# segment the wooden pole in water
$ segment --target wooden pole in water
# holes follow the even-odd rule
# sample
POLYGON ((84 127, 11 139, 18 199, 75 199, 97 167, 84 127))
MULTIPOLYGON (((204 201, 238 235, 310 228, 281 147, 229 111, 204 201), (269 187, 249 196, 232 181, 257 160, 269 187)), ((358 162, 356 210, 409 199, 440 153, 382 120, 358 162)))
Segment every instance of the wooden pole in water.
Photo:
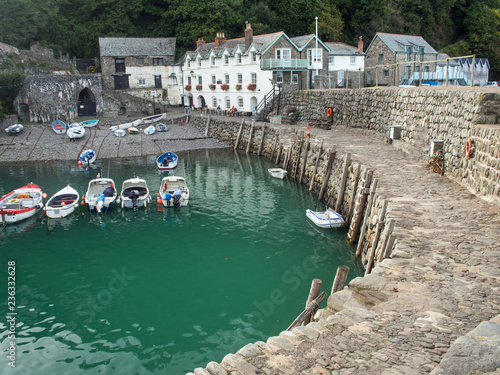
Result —
POLYGON ((309 142, 310 138, 308 138, 306 139, 303 162, 299 179, 299 184, 302 183, 303 175, 304 177, 307 162, 307 158, 309 146, 309 142))
POLYGON ((319 166, 320 159, 323 145, 323 140, 320 145, 319 149, 317 153, 315 165, 312 177, 311 178, 310 184, 309 187, 309 191, 312 191, 316 174, 317 174, 317 170, 319 166))
POLYGON ((287 329, 288 332, 296 326, 302 323, 306 316, 310 315, 312 311, 317 310, 320 306, 320 304, 325 297, 327 296, 326 292, 323 291, 312 301, 310 306, 303 311, 294 321, 287 329))
POLYGON ((384 219, 387 207, 387 200, 384 200, 382 209, 380 211, 376 228, 375 237, 372 244, 368 258, 368 261, 365 272, 365 276, 371 272, 372 267, 374 263, 374 259, 377 246, 380 235, 385 223, 384 219))
POLYGON ((342 265, 337 268, 337 270, 336 275, 332 287, 331 294, 335 294, 334 293, 343 289, 346 283, 347 277, 350 269, 346 266, 342 265))
POLYGON ((346 185, 350 163, 351 154, 347 153, 345 158, 344 169, 341 183, 337 200, 335 207, 335 211, 340 214, 340 209, 342 204, 346 185))
POLYGON ((253 137, 253 135, 255 127, 254 121, 252 119, 252 123, 251 127, 248 141, 246 151, 246 153, 249 153, 251 148, 251 144, 253 137))
POLYGON ((367 207, 365 215, 363 219, 363 223, 361 226, 361 231, 359 237, 357 249, 356 254, 356 256, 360 256, 362 250, 363 238, 367 229, 367 223, 370 217, 372 207, 376 189, 377 183, 377 179, 375 179, 372 185, 370 190, 370 194, 368 200, 367 207))
POLYGON ((210 116, 210 114, 207 119, 205 133, 205 137, 208 137, 209 130, 210 116))
MULTIPOLYGON (((322 281, 319 279, 313 279, 306 304, 306 309, 310 306, 312 302, 319 294, 321 289, 322 281)), ((313 314, 309 314, 309 315, 305 317, 304 322, 303 320, 302 325, 304 325, 308 324, 313 316, 313 314)))
POLYGON ((258 151, 257 155, 260 157, 263 149, 265 137, 266 130, 266 126, 264 123, 263 127, 262 136, 258 151))
POLYGON ((359 179, 361 167, 361 163, 357 163, 357 166, 354 178, 354 184, 350 200, 348 214, 347 212, 346 218, 346 222, 349 223, 351 222, 351 218, 354 209, 357 190, 359 179))
POLYGON ((244 123, 244 119, 242 119, 242 120, 237 137, 235 143, 234 149, 236 150, 238 147, 241 137, 243 127, 244 123))
POLYGON ((336 152, 336 146, 334 145, 331 150, 329 157, 329 159, 327 163, 326 170, 322 186, 321 187, 318 197, 319 201, 321 201, 324 194, 326 190, 331 171, 332 165, 335 158, 336 152))
POLYGON ((276 149, 278 143, 278 139, 279 139, 278 135, 277 135, 274 143, 270 158, 272 160, 274 156, 274 151, 275 153, 276 149))

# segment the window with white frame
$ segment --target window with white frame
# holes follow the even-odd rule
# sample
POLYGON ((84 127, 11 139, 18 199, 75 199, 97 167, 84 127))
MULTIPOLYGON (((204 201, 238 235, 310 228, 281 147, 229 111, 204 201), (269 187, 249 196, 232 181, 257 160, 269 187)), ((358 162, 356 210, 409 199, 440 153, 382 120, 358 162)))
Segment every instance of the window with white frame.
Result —
POLYGON ((153 58, 153 65, 156 66, 162 66, 163 64, 163 58, 153 58))
POLYGON ((217 99, 214 95, 212 98, 212 106, 213 108, 217 108, 217 99))
POLYGON ((291 59, 291 52, 290 48, 283 48, 279 49, 276 49, 275 52, 275 58, 278 59, 283 59, 287 60, 291 59))
POLYGON ((328 64, 334 64, 334 56, 329 56, 328 59, 328 64))
POLYGON ((191 64, 191 62, 188 58, 187 63, 187 67, 190 68, 191 64))
POLYGON ((379 59, 378 59, 380 63, 383 63, 384 61, 384 54, 379 54, 379 59))
POLYGON ((142 86, 145 85, 145 79, 143 78, 139 78, 138 81, 138 85, 142 86))
POLYGON ((201 58, 199 58, 198 57, 197 62, 198 67, 201 67, 201 58))
POLYGON ((225 97, 225 107, 226 109, 230 109, 231 108, 231 104, 230 99, 229 97, 225 97))
POLYGON ((242 84, 243 80, 242 78, 242 74, 240 72, 237 76, 237 78, 238 84, 242 84))
POLYGON ((297 73, 293 73, 295 74, 292 74, 292 83, 297 84, 299 83, 299 75, 297 73))
POLYGON ((255 62, 257 61, 257 54, 254 52, 252 52, 252 61, 255 62))
POLYGON ((202 85, 202 76, 200 76, 202 75, 198 76, 198 84, 201 85, 202 85))
POLYGON ((257 73, 251 73, 251 83, 257 83, 257 73))
POLYGON ((136 65, 139 66, 144 66, 144 58, 142 57, 137 57, 136 60, 136 65))
POLYGON ((239 53, 236 55, 237 59, 237 63, 240 64, 241 64, 242 60, 241 53, 239 53))
POLYGON ((217 65, 215 63, 216 59, 215 61, 215 56, 212 56, 211 59, 211 65, 213 66, 217 65))
POLYGON ((217 76, 213 75, 211 77, 212 84, 216 84, 216 77, 217 76))
POLYGON ((231 83, 230 82, 229 74, 225 74, 225 83, 227 84, 231 83))
POLYGON ((410 57, 412 53, 412 47, 410 46, 406 46, 406 48, 405 61, 409 61, 410 59, 410 57))
POLYGON ((225 54, 227 55, 224 55, 224 64, 227 65, 229 64, 229 55, 225 54))
POLYGON ((350 59, 350 64, 352 65, 356 64, 356 56, 351 56, 350 59))
POLYGON ((237 104, 238 108, 243 108, 244 101, 243 100, 243 96, 242 98, 241 96, 237 98, 237 104))
POLYGON ((192 84, 191 79, 190 75, 189 77, 188 75, 188 84, 191 85, 192 84))
POLYGON ((281 71, 277 71, 276 74, 276 82, 278 83, 282 83, 283 81, 283 72, 281 71))
POLYGON ((322 50, 320 49, 308 49, 307 52, 308 58, 309 68, 315 69, 318 68, 322 68, 322 50))

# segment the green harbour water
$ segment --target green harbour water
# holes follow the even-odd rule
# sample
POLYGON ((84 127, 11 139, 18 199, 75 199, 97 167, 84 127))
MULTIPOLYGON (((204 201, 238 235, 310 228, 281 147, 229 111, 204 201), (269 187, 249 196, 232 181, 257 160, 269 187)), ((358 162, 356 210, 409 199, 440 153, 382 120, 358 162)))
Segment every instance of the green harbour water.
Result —
POLYGON ((156 169, 155 157, 98 161, 97 166, 87 169, 78 167, 75 161, 21 165, 0 165, 0 196, 31 181, 40 186, 49 197, 68 184, 84 195, 88 183, 98 172, 113 179, 118 189, 124 180, 136 176, 146 179, 153 199, 149 207, 135 211, 117 206, 101 215, 87 212, 82 206, 68 218, 50 222, 42 214, 0 230, 0 318, 0 374, 183 374, 212 361, 220 362, 226 354, 235 352, 248 343, 266 339, 286 329, 302 311, 313 278, 323 279, 323 289, 329 294, 338 265, 350 266, 349 280, 362 274, 361 263, 354 257, 355 247, 346 243, 344 230, 326 230, 315 227, 304 215, 307 208, 325 209, 316 196, 294 181, 272 179, 266 170, 275 166, 271 162, 228 149, 180 152, 176 175, 185 177, 190 191, 189 206, 178 209, 158 209, 156 197, 161 178, 167 174, 156 169), (8 262, 15 261, 15 325, 8 318, 8 262), (15 333, 15 369, 9 366, 10 333, 15 333))

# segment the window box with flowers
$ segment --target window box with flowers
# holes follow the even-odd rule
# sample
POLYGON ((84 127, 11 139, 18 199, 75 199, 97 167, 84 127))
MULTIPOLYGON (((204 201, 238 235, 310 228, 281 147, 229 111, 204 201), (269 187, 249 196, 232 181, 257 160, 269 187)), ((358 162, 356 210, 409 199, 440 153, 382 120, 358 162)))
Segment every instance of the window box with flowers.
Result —
POLYGON ((247 89, 251 91, 255 91, 256 89, 256 83, 250 83, 247 87, 247 89))
POLYGON ((221 84, 221 86, 220 86, 222 90, 227 91, 229 89, 229 85, 227 84, 221 84))
POLYGON ((188 84, 188 85, 185 86, 185 90, 190 91, 192 87, 192 86, 188 84))
POLYGON ((200 85, 196 85, 196 90, 198 91, 202 90, 203 86, 199 84, 200 85))
POLYGON ((236 90, 240 91, 242 89, 242 85, 241 84, 237 84, 236 86, 236 90))
POLYGON ((212 90, 215 90, 216 89, 216 85, 214 84, 209 84, 209 88, 212 90))

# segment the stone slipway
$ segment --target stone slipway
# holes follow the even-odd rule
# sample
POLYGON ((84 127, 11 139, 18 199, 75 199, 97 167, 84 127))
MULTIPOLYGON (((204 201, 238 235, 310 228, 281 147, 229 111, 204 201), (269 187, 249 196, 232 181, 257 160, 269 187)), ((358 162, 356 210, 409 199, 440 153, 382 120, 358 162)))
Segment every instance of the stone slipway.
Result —
MULTIPOLYGON (((317 321, 261 342, 249 344, 234 354, 228 354, 220 363, 212 362, 204 368, 195 369, 193 374, 384 374, 474 374, 500 372, 498 326, 500 307, 500 207, 475 196, 459 183, 425 168, 426 158, 422 150, 399 140, 390 145, 380 134, 368 130, 338 127, 332 130, 310 129, 312 140, 324 141, 324 150, 336 145, 339 151, 352 153, 352 159, 372 168, 378 181, 377 192, 388 200, 388 216, 395 221, 396 246, 391 258, 378 263, 370 275, 354 280, 343 290, 329 297, 328 307, 317 312, 317 321), (464 367, 458 371, 455 358, 460 358, 464 367), (482 343, 485 348, 480 348, 472 340, 482 343)), ((282 125, 272 126, 280 131, 280 140, 286 148, 296 138, 296 131, 306 131, 306 127, 299 124, 293 127, 282 125)), ((323 285, 331 285, 332 280, 323 280, 323 285)))

